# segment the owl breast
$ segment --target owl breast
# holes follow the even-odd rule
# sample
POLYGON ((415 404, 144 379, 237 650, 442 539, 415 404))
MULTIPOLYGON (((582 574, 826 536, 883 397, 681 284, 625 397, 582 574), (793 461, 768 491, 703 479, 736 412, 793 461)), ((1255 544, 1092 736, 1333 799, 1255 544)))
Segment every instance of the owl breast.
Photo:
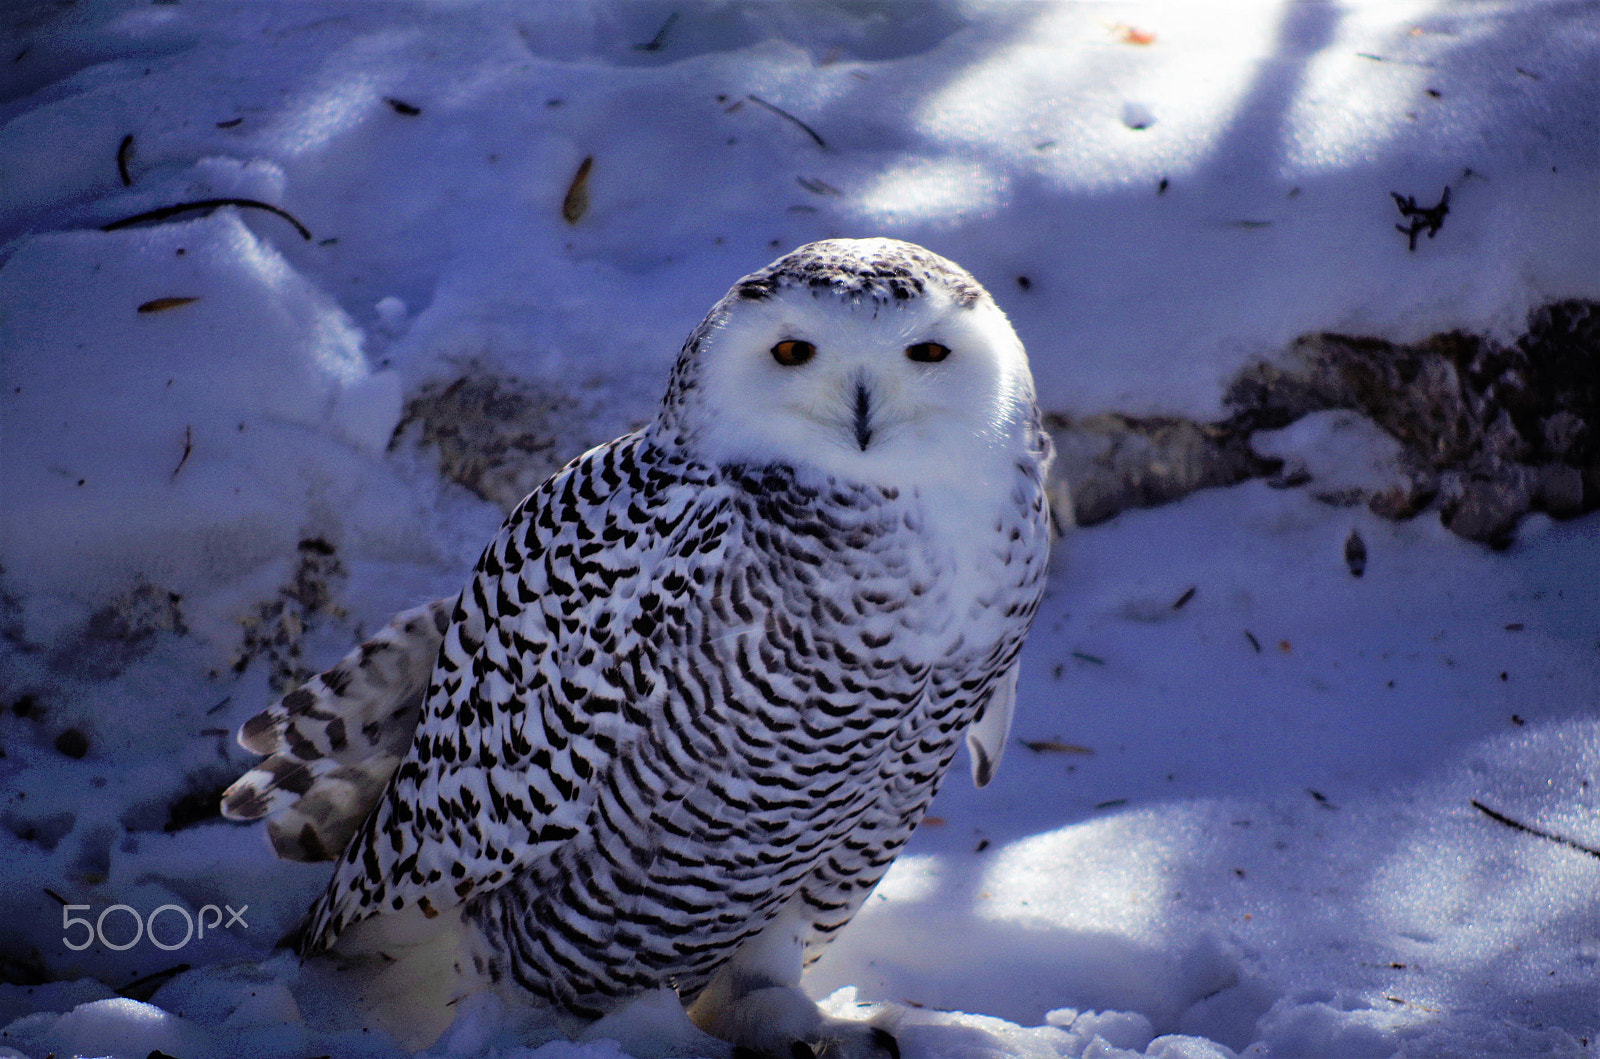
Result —
POLYGON ((1000 530, 966 534, 982 554, 957 558, 951 541, 925 531, 930 512, 923 498, 891 488, 845 484, 780 467, 725 467, 717 484, 707 483, 720 533, 698 541, 680 575, 681 601, 642 600, 633 627, 649 630, 617 669, 619 708, 590 721, 609 755, 590 787, 596 794, 574 840, 467 908, 485 970, 579 1014, 598 1015, 619 997, 668 982, 688 997, 701 987, 736 946, 793 901, 804 906, 812 954, 849 920, 914 829, 952 760, 957 742, 1020 648, 1032 611, 1043 561, 1005 575, 1029 583, 1016 607, 993 600, 976 636, 971 616, 985 603, 969 584, 994 584, 1018 540, 1044 531, 1023 507, 1000 530))

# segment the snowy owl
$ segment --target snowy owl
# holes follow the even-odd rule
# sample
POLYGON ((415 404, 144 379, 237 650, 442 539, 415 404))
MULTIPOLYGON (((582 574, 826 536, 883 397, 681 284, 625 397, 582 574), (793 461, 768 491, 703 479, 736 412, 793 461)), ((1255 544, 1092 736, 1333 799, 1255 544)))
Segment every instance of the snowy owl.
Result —
POLYGON ((578 1020, 602 1019, 665 989, 689 1006, 682 1053, 772 1057, 898 1054, 887 1030, 824 1017, 798 987, 802 969, 853 916, 918 824, 965 735, 976 784, 989 782, 1008 737, 1021 648, 1042 593, 1050 535, 1044 480, 1051 455, 1023 346, 990 295, 962 268, 912 243, 874 239, 813 242, 738 282, 685 341, 653 423, 582 455, 525 498, 484 552, 461 594, 407 612, 341 662, 242 727, 240 742, 268 758, 225 793, 226 816, 267 817, 280 855, 338 863, 297 938, 302 954, 393 952, 442 930, 454 933, 476 973, 500 995, 578 1020))

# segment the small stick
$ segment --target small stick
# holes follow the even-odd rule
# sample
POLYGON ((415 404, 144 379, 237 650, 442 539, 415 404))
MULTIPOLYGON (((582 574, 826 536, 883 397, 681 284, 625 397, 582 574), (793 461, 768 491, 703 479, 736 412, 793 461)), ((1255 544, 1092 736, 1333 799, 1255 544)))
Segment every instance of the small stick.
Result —
POLYGON ((63 906, 66 906, 69 902, 54 890, 48 887, 43 887, 44 892, 63 906))
POLYGON ((826 150, 827 146, 822 137, 808 125, 793 115, 755 95, 747 95, 748 99, 777 115, 788 120, 796 125, 815 141, 820 148, 826 150))
POLYGON ((838 196, 842 192, 818 178, 809 179, 797 175, 796 180, 799 185, 811 192, 817 194, 838 196))
POLYGON ((1600 850, 1583 845, 1571 839, 1544 831, 1513 819, 1490 808, 1474 798, 1470 804, 1493 820, 1513 829, 1555 842, 1600 859, 1600 850))
POLYGON ((1419 207, 1414 197, 1401 195, 1395 192, 1390 193, 1403 217, 1409 221, 1408 225, 1395 224, 1396 230, 1408 236, 1409 250, 1415 252, 1418 234, 1427 234, 1431 240, 1441 228, 1444 218, 1449 212, 1450 188, 1446 185, 1438 203, 1431 207, 1419 207))
POLYGON ((303 224, 283 209, 257 200, 237 198, 217 198, 162 207, 103 225, 101 231, 112 231, 146 222, 159 221, 187 212, 209 210, 225 206, 261 209, 279 216, 288 221, 305 240, 310 241, 313 235, 303 224))
POLYGON ((633 49, 638 51, 653 52, 661 50, 665 44, 668 33, 680 17, 680 12, 673 11, 651 40, 641 44, 634 44, 633 49))
POLYGON ((129 157, 134 141, 134 137, 131 133, 124 136, 117 150, 116 158, 119 175, 124 186, 131 186, 131 178, 128 166, 129 157))
POLYGON ((191 454, 193 447, 192 425, 186 425, 182 454, 170 477, 174 481, 183 468, 191 454))

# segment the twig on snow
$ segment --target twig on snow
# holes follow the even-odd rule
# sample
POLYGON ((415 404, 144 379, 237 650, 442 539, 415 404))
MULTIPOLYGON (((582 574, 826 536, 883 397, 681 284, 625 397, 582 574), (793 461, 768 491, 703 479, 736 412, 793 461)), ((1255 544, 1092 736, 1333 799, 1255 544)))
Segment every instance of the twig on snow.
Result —
POLYGON ((191 963, 180 963, 171 967, 155 972, 132 981, 118 990, 119 995, 138 1000, 148 1000, 166 981, 191 969, 191 963))
POLYGON ((1414 197, 1401 195, 1395 192, 1390 193, 1402 215, 1410 224, 1395 224, 1396 230, 1408 236, 1409 250, 1415 252, 1418 234, 1426 233, 1432 239, 1441 228, 1444 218, 1449 213, 1450 188, 1446 185, 1438 203, 1430 207, 1419 207, 1414 197))
POLYGON ((129 158, 134 141, 134 137, 131 133, 124 136, 116 153, 116 159, 119 175, 123 186, 131 186, 132 181, 129 170, 129 158))
POLYGON ((1509 817, 1492 809, 1476 799, 1472 799, 1470 804, 1491 819, 1510 828, 1551 841, 1600 859, 1600 849, 1591 848, 1568 838, 1544 831, 1509 817))
POLYGON ((748 99, 771 112, 793 123, 801 129, 823 149, 827 150, 827 144, 819 134, 805 123, 793 115, 755 95, 747 95, 748 99))
POLYGON ((673 11, 651 40, 643 43, 633 45, 633 50, 648 52, 660 51, 665 45, 668 33, 680 18, 680 12, 673 11))
POLYGON ((193 438, 192 425, 186 425, 181 456, 171 475, 171 480, 175 481, 178 475, 185 465, 193 450, 193 438))
POLYGON ((313 235, 305 226, 285 210, 257 200, 238 198, 216 198, 162 207, 112 222, 101 227, 101 231, 112 231, 142 223, 160 221, 188 212, 207 211, 226 206, 266 210, 288 221, 305 240, 310 241, 313 235))

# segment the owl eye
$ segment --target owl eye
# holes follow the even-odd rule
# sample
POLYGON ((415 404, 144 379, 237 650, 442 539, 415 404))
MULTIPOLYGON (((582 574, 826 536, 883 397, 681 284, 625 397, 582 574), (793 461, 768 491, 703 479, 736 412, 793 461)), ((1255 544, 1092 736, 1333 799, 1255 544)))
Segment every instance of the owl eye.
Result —
POLYGON ((949 348, 941 344, 933 342, 920 342, 907 347, 905 351, 909 360, 921 363, 936 363, 945 360, 951 352, 949 348))
POLYGON ((781 341, 772 347, 771 354, 777 363, 786 367, 799 366, 809 361, 817 353, 814 345, 806 341, 789 339, 781 341))

